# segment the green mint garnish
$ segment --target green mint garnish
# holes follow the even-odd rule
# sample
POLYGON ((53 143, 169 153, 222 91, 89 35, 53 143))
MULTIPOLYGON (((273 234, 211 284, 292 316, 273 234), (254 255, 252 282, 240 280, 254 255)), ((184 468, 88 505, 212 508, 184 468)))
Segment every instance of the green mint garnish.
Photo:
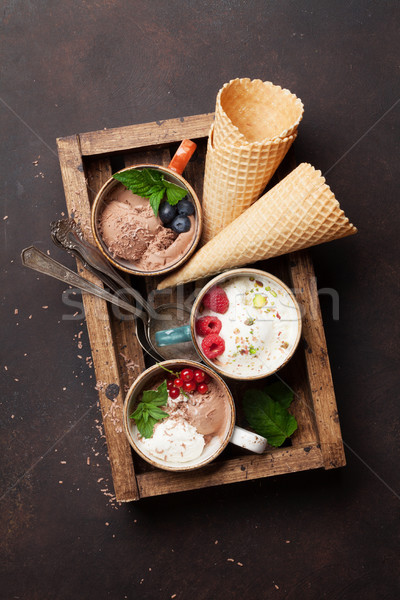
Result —
POLYGON ((135 410, 130 416, 130 418, 135 420, 139 433, 145 438, 149 438, 152 436, 155 424, 159 421, 164 419, 170 415, 161 409, 160 407, 166 405, 168 399, 167 382, 165 381, 155 390, 143 391, 142 400, 138 404, 135 410))
POLYGON ((291 436, 297 428, 297 422, 294 416, 290 414, 287 410, 293 400, 293 393, 282 382, 277 382, 266 387, 264 391, 258 390, 247 390, 244 395, 243 402, 244 412, 249 425, 253 428, 255 432, 267 439, 269 444, 275 447, 281 446, 287 438, 291 436))
POLYGON ((163 173, 154 169, 148 168, 141 169, 133 169, 114 174, 113 177, 124 185, 124 186, 135 194, 148 199, 156 217, 162 199, 166 196, 166 201, 171 205, 175 205, 187 195, 187 190, 171 182, 166 180, 163 173))
POLYGON ((259 348, 255 348, 252 346, 250 346, 249 350, 249 354, 251 355, 255 355, 257 353, 258 349, 259 348))

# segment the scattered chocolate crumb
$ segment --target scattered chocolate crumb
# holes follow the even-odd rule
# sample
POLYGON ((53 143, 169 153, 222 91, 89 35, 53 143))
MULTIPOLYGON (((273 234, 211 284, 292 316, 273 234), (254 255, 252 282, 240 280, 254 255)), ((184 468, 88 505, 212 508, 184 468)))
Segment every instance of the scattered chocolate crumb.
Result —
POLYGON ((108 384, 102 381, 98 381, 94 389, 98 391, 102 391, 107 385, 108 384))

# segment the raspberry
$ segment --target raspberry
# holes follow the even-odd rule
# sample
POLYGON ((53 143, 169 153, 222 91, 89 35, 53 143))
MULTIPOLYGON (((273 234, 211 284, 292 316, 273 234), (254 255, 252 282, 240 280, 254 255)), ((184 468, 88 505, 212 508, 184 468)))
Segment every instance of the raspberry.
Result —
POLYGON ((205 336, 211 333, 218 334, 222 328, 222 324, 220 320, 216 317, 212 316, 200 317, 196 322, 196 330, 197 334, 201 336, 205 336))
POLYGON ((208 334, 203 340, 201 346, 204 353, 207 358, 213 359, 222 354, 225 350, 225 343, 222 337, 216 334, 208 334))
POLYGON ((225 314, 229 307, 229 301, 226 292, 220 287, 214 286, 204 295, 203 302, 204 307, 208 309, 221 314, 225 314))

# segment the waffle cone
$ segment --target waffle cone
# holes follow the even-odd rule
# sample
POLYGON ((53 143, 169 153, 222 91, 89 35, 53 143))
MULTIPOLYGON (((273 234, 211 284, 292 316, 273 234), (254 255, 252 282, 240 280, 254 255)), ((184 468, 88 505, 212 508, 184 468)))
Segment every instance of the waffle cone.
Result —
POLYGON ((202 242, 206 243, 244 212, 260 195, 274 174, 296 137, 296 133, 284 139, 279 138, 263 145, 257 144, 250 144, 222 149, 213 146, 213 126, 208 141, 205 169, 202 206, 203 216, 203 229, 202 242))
POLYGON ((245 78, 232 80, 224 85, 220 90, 217 96, 216 103, 214 129, 214 147, 218 148, 226 146, 240 146, 250 143, 263 144, 278 138, 286 138, 296 133, 304 111, 302 101, 289 91, 271 83, 245 78))
POLYGON ((158 289, 162 289, 212 275, 229 268, 242 266, 354 234, 358 231, 348 220, 321 173, 308 164, 302 163, 284 179, 203 247, 179 270, 165 279, 159 284, 158 289))

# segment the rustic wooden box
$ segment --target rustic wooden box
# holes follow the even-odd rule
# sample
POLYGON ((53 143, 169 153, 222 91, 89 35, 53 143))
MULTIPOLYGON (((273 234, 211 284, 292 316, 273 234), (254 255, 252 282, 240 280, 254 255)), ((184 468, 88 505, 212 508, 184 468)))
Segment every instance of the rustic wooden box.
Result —
MULTIPOLYGON (((116 499, 120 501, 131 501, 146 497, 318 468, 328 469, 343 466, 345 458, 313 266, 309 254, 303 251, 259 263, 258 267, 275 274, 293 288, 303 312, 303 328, 302 339, 294 357, 278 375, 294 389, 295 397, 291 409, 298 421, 298 429, 285 447, 269 450, 262 455, 252 455, 231 445, 211 464, 199 470, 187 473, 166 472, 152 467, 133 452, 124 434, 122 424, 122 408, 126 389, 151 360, 144 356, 134 334, 131 321, 119 321, 111 314, 105 301, 86 294, 83 298, 96 378, 101 384, 99 395, 116 499)), ((86 236, 91 240, 90 221, 90 206, 97 191, 115 170, 137 163, 151 163, 167 165, 182 138, 189 138, 197 142, 198 148, 184 174, 201 199, 207 136, 214 114, 206 114, 81 134, 57 140, 62 175, 68 210, 82 226, 86 236)), ((243 421, 240 399, 246 383, 227 381, 236 400, 239 425, 243 421)), ((133 285, 146 287, 148 292, 155 289, 155 278, 135 278, 133 285)), ((277 174, 278 178, 296 165, 288 155, 277 174)), ((85 277, 101 286, 100 281, 77 265, 85 277)))

